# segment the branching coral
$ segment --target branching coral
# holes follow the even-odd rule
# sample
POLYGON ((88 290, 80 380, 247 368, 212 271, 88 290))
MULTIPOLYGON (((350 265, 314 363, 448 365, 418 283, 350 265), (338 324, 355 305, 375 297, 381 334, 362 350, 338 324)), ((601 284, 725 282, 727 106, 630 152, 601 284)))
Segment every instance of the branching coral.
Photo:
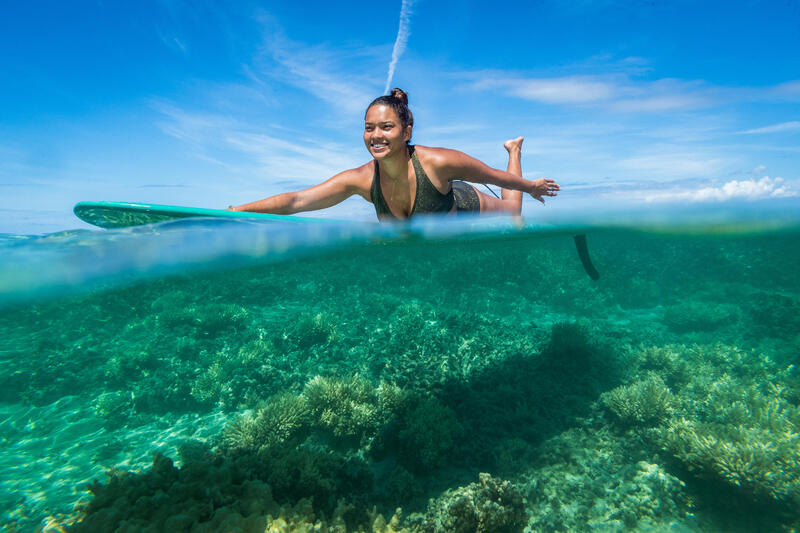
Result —
POLYGON ((669 389, 657 375, 652 375, 647 378, 628 386, 622 386, 602 395, 602 401, 605 406, 622 425, 630 427, 651 427, 662 423, 672 414, 675 400, 669 389))
POLYGON ((241 415, 228 425, 222 435, 221 445, 225 450, 247 452, 257 451, 286 442, 299 434, 303 428, 307 427, 308 417, 308 410, 304 397, 285 393, 274 396, 257 408, 254 413, 241 415))
POLYGON ((353 442, 357 444, 366 438, 374 437, 379 428, 395 415, 403 400, 403 394, 398 387, 384 383, 376 388, 368 380, 356 375, 348 379, 316 376, 307 383, 302 393, 309 411, 314 426, 345 442, 353 442))
POLYGON ((334 315, 330 313, 302 313, 289 331, 285 332, 279 343, 287 348, 304 350, 317 345, 322 345, 334 342, 338 339, 336 328, 337 321, 334 315))
POLYGON ((701 476, 721 479, 754 495, 757 499, 781 502, 796 508, 800 503, 800 438, 799 432, 800 410, 778 398, 766 398, 762 395, 756 394, 751 398, 731 404, 714 402, 720 422, 701 422, 688 420, 684 418, 676 419, 658 433, 665 449, 701 476))

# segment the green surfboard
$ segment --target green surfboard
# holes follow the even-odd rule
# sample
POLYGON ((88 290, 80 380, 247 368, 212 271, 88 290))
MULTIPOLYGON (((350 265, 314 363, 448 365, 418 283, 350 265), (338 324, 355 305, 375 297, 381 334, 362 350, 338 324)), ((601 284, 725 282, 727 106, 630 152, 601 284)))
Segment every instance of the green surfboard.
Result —
POLYGON ((194 217, 238 218, 258 219, 279 222, 308 222, 317 223, 344 222, 317 218, 245 212, 154 204, 146 204, 122 202, 79 202, 73 209, 75 215, 85 222, 103 228, 117 228, 151 224, 177 219, 194 217))

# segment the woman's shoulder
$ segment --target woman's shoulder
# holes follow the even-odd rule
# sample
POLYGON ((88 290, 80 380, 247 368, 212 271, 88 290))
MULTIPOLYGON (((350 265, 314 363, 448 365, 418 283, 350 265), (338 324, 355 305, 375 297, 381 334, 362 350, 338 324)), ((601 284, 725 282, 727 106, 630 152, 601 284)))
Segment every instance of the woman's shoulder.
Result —
POLYGON ((430 147, 418 145, 415 145, 415 149, 418 158, 423 164, 425 163, 436 166, 446 166, 453 161, 463 155, 462 152, 451 149, 439 147, 430 147))
POLYGON ((354 187, 360 192, 369 191, 374 173, 374 160, 370 160, 364 164, 341 172, 332 178, 345 184, 350 187, 354 187))
POLYGON ((429 147, 416 145, 415 148, 419 160, 424 167, 447 170, 447 169, 459 166, 466 154, 457 150, 439 147, 429 147))

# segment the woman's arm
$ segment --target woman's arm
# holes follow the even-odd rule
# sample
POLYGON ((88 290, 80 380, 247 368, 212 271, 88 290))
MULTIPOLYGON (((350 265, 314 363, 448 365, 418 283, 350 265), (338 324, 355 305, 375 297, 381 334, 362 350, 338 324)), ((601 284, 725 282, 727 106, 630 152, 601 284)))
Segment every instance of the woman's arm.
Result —
POLYGON ((363 167, 342 172, 322 183, 304 190, 279 194, 260 200, 237 206, 230 206, 230 210, 278 214, 292 214, 300 212, 324 209, 340 203, 354 194, 359 194, 369 201, 369 185, 365 189, 364 169, 368 164, 363 167))
POLYGON ((535 180, 529 180, 508 172, 490 167, 481 161, 459 151, 440 148, 436 156, 439 175, 450 181, 455 180, 463 180, 476 183, 483 183, 496 185, 503 188, 517 190, 531 194, 534 198, 544 203, 543 196, 556 196, 556 191, 561 189, 553 179, 542 178, 535 180))

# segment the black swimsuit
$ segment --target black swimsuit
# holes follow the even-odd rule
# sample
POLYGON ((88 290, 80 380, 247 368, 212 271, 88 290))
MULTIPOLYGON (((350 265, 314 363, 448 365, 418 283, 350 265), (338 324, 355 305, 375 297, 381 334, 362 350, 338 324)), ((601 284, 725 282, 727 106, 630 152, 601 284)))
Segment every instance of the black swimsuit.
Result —
MULTIPOLYGON (((457 213, 474 212, 479 212, 480 204, 477 192, 473 187, 463 181, 453 181, 450 192, 443 194, 433 185, 419 162, 413 145, 408 146, 415 173, 417 188, 410 217, 416 214, 439 213, 449 213, 455 203, 457 213)), ((389 218, 393 220, 397 218, 391 211, 381 190, 379 168, 376 160, 370 195, 371 199, 374 205, 379 219, 389 218)))

